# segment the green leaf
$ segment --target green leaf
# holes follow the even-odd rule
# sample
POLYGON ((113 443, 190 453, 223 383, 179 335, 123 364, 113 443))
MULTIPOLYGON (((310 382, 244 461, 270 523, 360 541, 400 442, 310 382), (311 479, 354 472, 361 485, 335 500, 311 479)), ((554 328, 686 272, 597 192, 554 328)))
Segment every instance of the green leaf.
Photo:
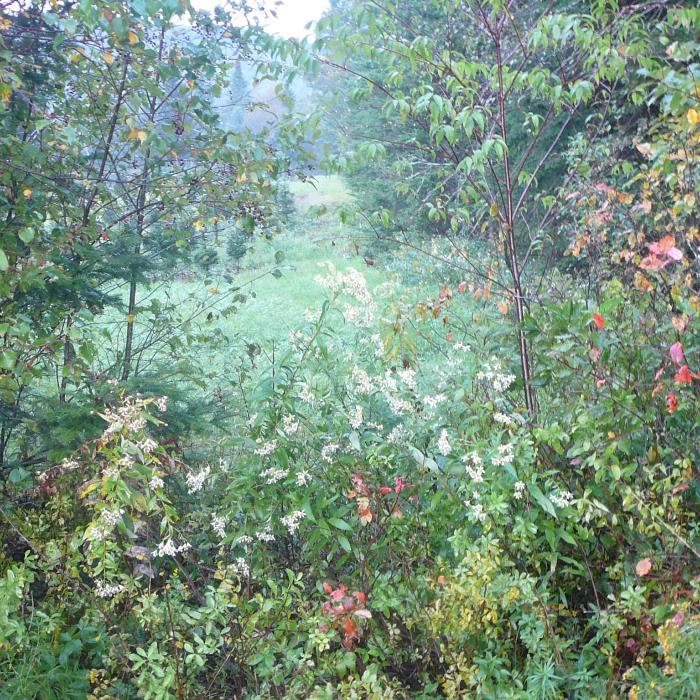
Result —
POLYGON ((348 531, 352 531, 352 527, 348 523, 343 520, 339 518, 331 518, 326 522, 330 523, 334 527, 338 529, 348 531))
POLYGON ((528 488, 535 501, 548 513, 556 519, 557 515, 555 507, 543 493, 538 486, 531 482, 528 487, 528 488))
POLYGON ((22 241, 26 244, 30 243, 34 237, 34 231, 29 228, 25 228, 20 230, 18 235, 22 241))
POLYGON ((5 253, 1 247, 0 250, 0 271, 5 271, 7 270, 9 266, 9 262, 7 257, 5 253))

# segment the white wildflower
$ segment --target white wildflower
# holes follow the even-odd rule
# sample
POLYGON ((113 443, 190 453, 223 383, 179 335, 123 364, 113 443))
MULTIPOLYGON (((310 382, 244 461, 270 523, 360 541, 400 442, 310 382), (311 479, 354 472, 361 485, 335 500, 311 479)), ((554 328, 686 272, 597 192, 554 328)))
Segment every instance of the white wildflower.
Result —
POLYGON ((186 543, 176 546, 172 540, 169 538, 162 541, 158 544, 156 549, 151 552, 154 557, 162 557, 169 556, 173 557, 180 553, 188 551, 191 547, 191 543, 186 543))
POLYGON ((321 458, 326 462, 330 464, 333 460, 333 455, 339 450, 339 445, 331 443, 324 446, 321 450, 321 458))
POLYGON ((270 526, 266 524, 266 526, 263 530, 256 533, 257 539, 263 542, 270 542, 275 540, 275 536, 272 534, 270 526))
POLYGON ((288 436, 296 434, 299 428, 299 423, 294 416, 290 415, 285 415, 282 420, 282 428, 284 433, 288 436))
POLYGON ((481 458, 478 454, 474 452, 468 455, 465 455, 462 459, 465 463, 465 470, 469 477, 476 483, 482 483, 484 480, 484 476, 485 472, 481 458))
POLYGON ((241 577, 246 578, 250 575, 250 571, 249 566, 247 562, 244 557, 237 557, 234 564, 234 568, 241 577))
POLYGON ((158 490, 164 486, 164 482, 162 478, 158 475, 154 475, 149 482, 149 488, 154 491, 158 490))
POLYGON ((267 485, 272 485, 286 478, 288 474, 288 470, 273 467, 265 470, 260 474, 261 478, 265 479, 267 485))
POLYGON ((301 401, 308 404, 313 404, 315 397, 309 386, 305 384, 302 384, 299 390, 298 396, 301 401))
POLYGON ((361 405, 356 405, 350 415, 349 420, 351 426, 355 431, 362 425, 363 419, 363 409, 361 405))
POLYGON ((514 427, 516 424, 514 420, 509 416, 503 413, 495 412, 493 417, 496 422, 509 427, 514 427))
POLYGON ((447 430, 443 429, 438 440, 437 445, 439 451, 443 456, 447 456, 451 452, 452 448, 449 442, 449 438, 447 430))
POLYGON ((306 517, 306 513, 302 510, 295 511, 287 516, 282 517, 281 520, 282 524, 287 528, 288 532, 292 535, 297 531, 300 525, 301 520, 306 517))
POLYGON ((226 520, 223 516, 213 515, 211 521, 212 528, 217 535, 221 538, 224 538, 226 534, 226 520))
POLYGON ((138 446, 144 453, 149 454, 155 451, 159 444, 154 440, 150 438, 146 438, 145 440, 138 443, 137 442, 138 446))
POLYGON ((118 524, 121 520, 124 513, 124 508, 120 508, 112 511, 108 510, 103 510, 100 516, 105 525, 109 527, 113 527, 118 524))
POLYGON ((431 409, 435 409, 439 405, 447 400, 447 397, 443 394, 438 394, 434 396, 426 396, 422 399, 425 406, 431 409))
POLYGON ((566 490, 553 494, 549 494, 549 500, 556 506, 560 508, 564 508, 569 506, 574 502, 574 497, 572 493, 566 490))
POLYGON ((399 377, 403 383, 407 385, 410 389, 415 390, 417 389, 416 374, 415 370, 409 368, 397 370, 399 377))
POLYGON ((498 456, 492 458, 492 464, 495 466, 504 466, 513 462, 514 458, 513 451, 515 447, 511 444, 506 444, 498 447, 498 456))
POLYGON ((312 474, 308 471, 302 468, 296 475, 296 482, 298 486, 303 487, 307 486, 312 480, 312 474))
POLYGON ((118 594, 124 590, 124 586, 120 585, 108 584, 99 580, 95 582, 95 592, 98 597, 103 598, 111 598, 118 594))
POLYGON ((272 440, 267 443, 263 442, 262 438, 257 438, 256 443, 261 446, 255 449, 255 454, 259 456, 264 456, 268 455, 274 451, 277 446, 277 440, 272 440))
POLYGON ((521 481, 517 481, 514 485, 514 498, 517 500, 522 500, 525 488, 525 483, 521 481))
POLYGON ((186 476, 186 480, 188 487, 188 493, 193 494, 201 490, 206 480, 210 473, 211 468, 208 466, 196 474, 191 472, 186 476))

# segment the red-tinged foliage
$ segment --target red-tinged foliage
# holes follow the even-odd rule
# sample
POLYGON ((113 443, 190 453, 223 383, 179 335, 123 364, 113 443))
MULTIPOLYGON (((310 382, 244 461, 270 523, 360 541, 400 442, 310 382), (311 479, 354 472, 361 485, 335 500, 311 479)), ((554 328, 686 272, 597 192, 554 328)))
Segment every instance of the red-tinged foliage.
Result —
POLYGON ((603 317, 603 316, 598 313, 594 313, 592 316, 592 319, 594 323, 599 330, 601 330, 605 328, 605 321, 603 317))
POLYGON ((683 345, 678 341, 671 345, 669 349, 670 356, 672 360, 676 365, 680 366, 684 358, 684 352, 683 345))
POLYGON ((650 254, 641 260, 639 267, 645 270, 657 271, 662 269, 670 263, 680 261, 683 257, 682 251, 675 247, 675 240, 673 236, 667 235, 659 241, 648 246, 650 254))
POLYGON ((700 374, 694 372, 689 369, 688 365, 683 365, 678 371, 675 375, 675 379, 676 383, 683 384, 691 384, 693 380, 700 378, 700 374))
MULTIPOLYGON (((341 643, 344 648, 352 650, 360 639, 358 619, 371 619, 372 614, 366 607, 366 594, 357 590, 348 595, 346 584, 340 584, 336 590, 329 583, 324 582, 323 589, 330 594, 330 600, 325 602, 322 607, 323 614, 332 618, 331 626, 341 634, 341 643)), ((328 629, 328 625, 323 625, 324 629, 328 629)))
POLYGON ((678 401, 677 397, 673 392, 669 392, 664 399, 666 399, 667 411, 670 415, 676 412, 678 407, 678 401))

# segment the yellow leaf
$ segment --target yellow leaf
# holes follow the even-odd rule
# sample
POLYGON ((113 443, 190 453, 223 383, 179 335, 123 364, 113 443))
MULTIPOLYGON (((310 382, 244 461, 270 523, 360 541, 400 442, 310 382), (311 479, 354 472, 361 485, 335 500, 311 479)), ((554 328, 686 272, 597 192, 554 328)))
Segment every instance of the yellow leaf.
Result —
POLYGON ((243 172, 238 175, 237 180, 238 183, 245 183, 247 180, 247 176, 245 172, 243 172))
POLYGON ((127 317, 127 322, 129 323, 133 323, 135 319, 135 317, 133 314, 129 314, 127 317))
POLYGON ((130 45, 134 45, 138 43, 138 37, 136 33, 134 31, 130 30, 128 33, 128 38, 130 45))
POLYGON ((137 128, 132 128, 127 134, 127 139, 133 140, 138 139, 142 144, 146 140, 147 136, 147 132, 143 130, 135 129, 137 128))
POLYGON ((200 220, 196 220, 193 225, 196 230, 200 230, 202 229, 204 225, 202 221, 200 220))
POLYGON ((700 113, 696 108, 691 108, 687 114, 687 119, 690 125, 697 125, 700 120, 700 113))
POLYGON ((498 207, 496 203, 493 203, 490 208, 489 212, 492 217, 496 217, 498 214, 498 207))
POLYGON ((108 65, 112 65, 114 59, 113 55, 109 52, 108 51, 103 53, 103 58, 106 64, 108 65))
POLYGON ((23 189, 23 194, 25 198, 29 199, 32 195, 32 190, 28 187, 27 187, 23 189))

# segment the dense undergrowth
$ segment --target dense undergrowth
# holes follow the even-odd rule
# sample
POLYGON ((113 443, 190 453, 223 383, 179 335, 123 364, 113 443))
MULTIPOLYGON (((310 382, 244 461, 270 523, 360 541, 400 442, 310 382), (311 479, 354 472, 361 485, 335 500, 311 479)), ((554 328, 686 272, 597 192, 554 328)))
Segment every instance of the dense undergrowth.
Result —
MULTIPOLYGON (((370 212, 340 189, 341 179, 323 180, 333 193, 293 184, 299 208, 278 226, 287 232, 250 237, 274 216, 292 168, 274 149, 292 148, 283 138, 212 132, 206 92, 185 81, 164 127, 156 126, 154 94, 163 95, 145 61, 133 66, 129 46, 157 64, 169 81, 196 67, 217 85, 218 47, 232 18, 200 20, 201 40, 182 39, 166 62, 170 25, 162 25, 160 51, 151 38, 172 2, 150 14, 144 3, 82 4, 19 17, 1 27, 19 54, 33 33, 10 35, 20 20, 37 32, 59 30, 83 47, 64 62, 61 36, 42 46, 55 83, 32 92, 58 111, 61 79, 86 80, 96 47, 109 75, 123 70, 124 98, 145 121, 119 124, 118 153, 98 188, 70 184, 66 174, 98 162, 54 114, 39 118, 22 87, 41 77, 0 55, 4 123, 15 128, 0 144, 17 168, 1 172, 8 221, 0 233, 0 406, 2 499, 0 509, 0 696, 4 699, 387 698, 700 698, 700 564, 698 439, 700 369, 697 193, 700 134, 697 32, 700 11, 602 4, 584 16, 549 15, 524 39, 531 77, 517 88, 552 100, 552 115, 587 111, 584 127, 551 145, 564 169, 554 195, 544 195, 534 177, 522 179, 521 218, 508 215, 495 192, 512 180, 490 174, 510 163, 503 103, 463 104, 466 92, 504 90, 503 71, 446 63, 468 86, 433 65, 427 40, 412 42, 402 118, 428 111, 435 121, 412 146, 447 170, 438 148, 459 143, 450 100, 421 97, 443 83, 466 116, 462 189, 442 190, 417 230, 402 229, 387 211, 370 212), (593 45, 590 74, 564 87, 527 52, 593 45), (176 172, 153 156, 176 147, 187 123, 191 162, 176 172), (595 43, 595 22, 625 22, 624 45, 595 43), (157 217, 150 222, 131 209, 131 192, 162 166, 140 203, 157 217), (548 213, 534 238, 513 240, 512 225, 522 232, 540 209, 548 213), (486 139, 486 111, 500 114, 503 138, 486 139), (237 187, 224 212, 211 204, 223 182, 237 187), (196 200, 189 170, 199 165, 208 196, 196 200), (206 136, 222 149, 200 161, 194 155, 206 136), (482 187, 491 200, 461 201, 468 188, 482 187), (180 251, 148 267, 164 242, 180 251), (211 263, 226 240, 228 259, 211 263), (121 22, 122 14, 153 25, 121 22), (201 111, 183 117, 190 101, 201 111)), ((84 103, 80 115, 97 154, 110 151, 84 103)), ((505 22, 502 4, 493 2, 482 20, 505 22)), ((369 29, 390 32, 392 13, 369 29)), ((451 2, 430 4, 441 21, 451 2)), ((382 65, 373 52, 370 66, 379 81, 382 65)), ((414 180, 394 172, 399 189, 414 180)))

